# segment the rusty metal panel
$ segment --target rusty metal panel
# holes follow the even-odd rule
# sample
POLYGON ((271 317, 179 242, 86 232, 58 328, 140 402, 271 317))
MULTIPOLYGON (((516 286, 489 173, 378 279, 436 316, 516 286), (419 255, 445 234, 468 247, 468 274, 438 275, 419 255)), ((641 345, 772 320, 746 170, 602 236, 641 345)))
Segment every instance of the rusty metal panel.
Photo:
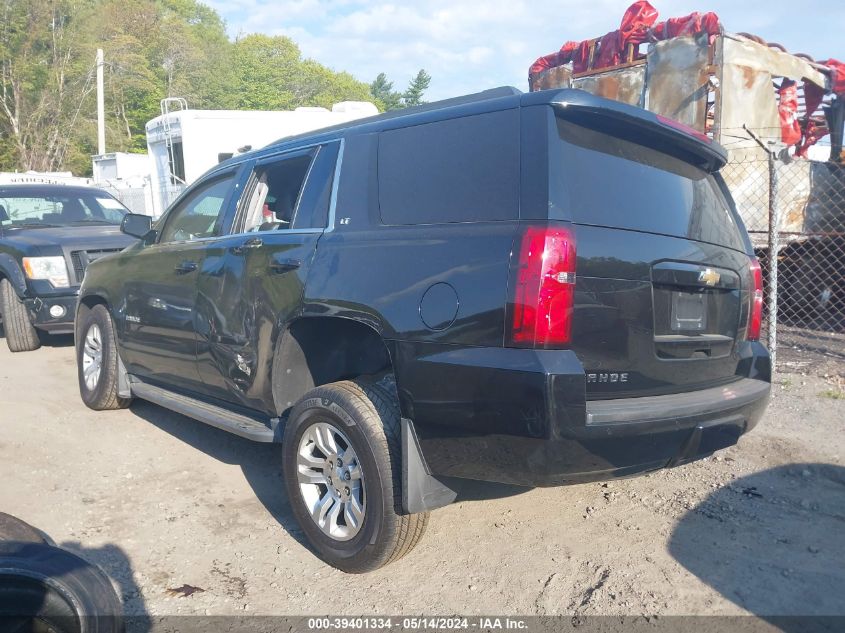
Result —
POLYGON ((560 88, 568 88, 572 86, 572 70, 567 66, 559 66, 543 71, 530 79, 530 91, 535 91, 560 88))
POLYGON ((778 231, 788 233, 795 233, 807 231, 807 210, 811 195, 812 182, 811 173, 813 162, 805 159, 798 159, 788 164, 778 164, 776 169, 779 184, 777 198, 779 213, 778 231))
POLYGON ((574 78, 572 82, 572 87, 584 90, 592 94, 636 106, 642 106, 643 87, 645 79, 645 65, 641 64, 624 68, 610 70, 574 78))
POLYGON ((781 142, 781 130, 776 101, 771 75, 768 71, 731 63, 723 63, 721 70, 720 104, 716 119, 715 138, 722 144, 733 149, 754 148, 757 144, 745 128, 752 130, 763 142, 781 142))
POLYGON ((787 77, 797 81, 806 79, 823 88, 829 88, 827 77, 806 60, 802 58, 769 46, 765 46, 739 35, 725 34, 722 38, 722 49, 723 63, 747 67, 757 71, 768 71, 772 76, 787 77))
MULTIPOLYGON (((769 222, 768 162, 766 153, 748 131, 752 131, 762 143, 776 150, 781 144, 781 129, 772 77, 784 76, 800 80, 801 73, 820 74, 803 60, 741 37, 725 36, 721 39, 717 61, 720 66, 720 97, 716 114, 715 139, 729 149, 729 163, 722 171, 731 189, 739 211, 756 245, 762 247, 769 222)), ((797 160, 789 164, 777 164, 778 179, 788 182, 789 186, 778 187, 777 204, 779 211, 779 232, 800 233, 805 230, 805 217, 811 189, 810 162, 797 160)))
MULTIPOLYGON (((750 149, 730 152, 729 163, 720 171, 730 189, 738 210, 755 247, 765 247, 767 243, 770 218, 769 195, 769 168, 767 155, 760 149, 755 153, 750 149)), ((812 229, 808 211, 813 183, 810 172, 817 163, 803 159, 797 159, 787 165, 777 161, 776 172, 778 181, 777 194, 778 223, 777 230, 787 236, 782 242, 784 246, 796 235, 812 229)))
POLYGON ((646 100, 645 105, 647 109, 658 114, 669 117, 704 132, 706 120, 708 95, 710 84, 709 42, 705 36, 697 38, 685 36, 658 42, 649 47, 647 58, 646 100))

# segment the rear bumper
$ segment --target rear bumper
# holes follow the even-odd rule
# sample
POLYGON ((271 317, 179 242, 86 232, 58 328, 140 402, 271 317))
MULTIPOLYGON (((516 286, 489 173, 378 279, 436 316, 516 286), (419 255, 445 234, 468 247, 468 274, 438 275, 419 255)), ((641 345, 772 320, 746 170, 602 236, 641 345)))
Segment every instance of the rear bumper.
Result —
POLYGON ((411 414, 427 466, 434 476, 451 476, 529 486, 548 486, 623 477, 689 462, 736 443, 741 435, 752 429, 762 417, 770 396, 770 369, 768 352, 757 342, 746 346, 737 379, 720 387, 669 395, 586 402, 584 372, 574 353, 526 350, 463 350, 436 354, 418 361, 398 374, 403 410, 411 414), (436 368, 420 365, 434 362, 436 368))

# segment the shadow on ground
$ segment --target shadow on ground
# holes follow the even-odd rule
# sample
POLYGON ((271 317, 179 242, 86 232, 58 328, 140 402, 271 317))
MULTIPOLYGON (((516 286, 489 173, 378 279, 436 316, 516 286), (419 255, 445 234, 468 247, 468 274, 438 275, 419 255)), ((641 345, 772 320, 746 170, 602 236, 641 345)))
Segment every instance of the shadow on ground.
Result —
POLYGON ((671 537, 669 548, 675 559, 688 570, 729 600, 750 612, 772 622, 784 631, 808 631, 806 616, 845 616, 845 468, 829 464, 805 463, 778 467, 741 478, 715 491, 680 520, 671 537), (795 619, 781 619, 777 616, 802 616, 795 619))
POLYGON ((42 346, 49 347, 59 348, 74 347, 74 336, 71 334, 47 334, 39 332, 39 336, 42 346))
POLYGON ((69 541, 58 544, 61 548, 65 549, 98 566, 112 581, 123 605, 123 610, 127 633, 146 633, 152 630, 152 621, 147 612, 144 599, 140 589, 134 579, 133 569, 127 554, 118 545, 110 543, 106 544, 101 547, 83 547, 81 543, 73 541, 69 541))
POLYGON ((151 628, 142 593, 135 581, 130 558, 117 544, 106 544, 100 547, 86 547, 75 541, 56 543, 48 534, 14 516, 0 512, 0 631, 69 633, 80 630, 109 632, 123 630, 115 616, 123 616, 131 633, 147 633, 151 628))
MULTIPOLYGON (((150 403, 136 399, 130 408, 133 413, 194 448, 226 464, 238 465, 259 500, 278 523, 296 540, 306 548, 311 549, 293 515, 283 482, 281 445, 252 442, 150 403)), ((523 493, 531 489, 511 485, 480 482, 450 478, 444 482, 458 493, 455 501, 480 501, 510 496, 523 493)))
POLYGON ((239 466, 258 499, 277 522, 295 539, 308 548, 307 542, 294 517, 284 487, 281 466, 282 460, 281 445, 254 442, 231 434, 158 406, 136 399, 131 408, 132 412, 183 442, 224 463, 239 466))
MULTIPOLYGON (((60 348, 69 347, 73 347, 74 343, 74 338, 73 334, 57 335, 48 334, 42 331, 37 331, 42 346, 60 348)), ((5 340, 5 333, 3 329, 2 321, 0 321, 0 339, 5 340)))

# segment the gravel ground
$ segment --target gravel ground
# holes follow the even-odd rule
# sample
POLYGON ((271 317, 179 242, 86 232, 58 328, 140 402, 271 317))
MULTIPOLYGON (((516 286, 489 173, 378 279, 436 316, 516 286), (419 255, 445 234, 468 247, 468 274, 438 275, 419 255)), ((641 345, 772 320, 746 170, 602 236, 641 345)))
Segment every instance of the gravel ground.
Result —
POLYGON ((740 444, 703 461, 639 478, 558 488, 532 490, 467 483, 461 485, 459 502, 435 512, 423 542, 401 562, 365 576, 349 576, 324 565, 304 545, 283 490, 279 447, 251 443, 152 405, 137 402, 127 411, 93 413, 79 400, 72 340, 58 337, 36 353, 13 355, 0 345, 0 509, 28 521, 106 570, 119 586, 129 615, 358 614, 670 615, 674 614, 845 615, 845 362, 835 357, 785 357, 766 418, 740 444), (174 590, 185 585, 198 589, 188 596, 174 590))

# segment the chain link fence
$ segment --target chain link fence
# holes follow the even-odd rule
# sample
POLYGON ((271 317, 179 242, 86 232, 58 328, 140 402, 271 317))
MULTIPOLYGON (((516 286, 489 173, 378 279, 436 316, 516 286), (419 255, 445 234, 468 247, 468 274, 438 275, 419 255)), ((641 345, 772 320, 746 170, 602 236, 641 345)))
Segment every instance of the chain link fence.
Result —
POLYGON ((150 215, 156 218, 160 216, 185 189, 185 184, 171 184, 155 187, 147 180, 142 186, 134 186, 118 185, 111 182, 98 183, 97 186, 109 192, 133 213, 150 215))
POLYGON ((729 148, 730 159, 723 172, 753 243, 763 271, 765 299, 764 310, 764 335, 779 369, 799 368, 818 364, 823 372, 845 377, 845 165, 793 157, 786 154, 765 151, 765 144, 759 143, 757 147, 729 148))

